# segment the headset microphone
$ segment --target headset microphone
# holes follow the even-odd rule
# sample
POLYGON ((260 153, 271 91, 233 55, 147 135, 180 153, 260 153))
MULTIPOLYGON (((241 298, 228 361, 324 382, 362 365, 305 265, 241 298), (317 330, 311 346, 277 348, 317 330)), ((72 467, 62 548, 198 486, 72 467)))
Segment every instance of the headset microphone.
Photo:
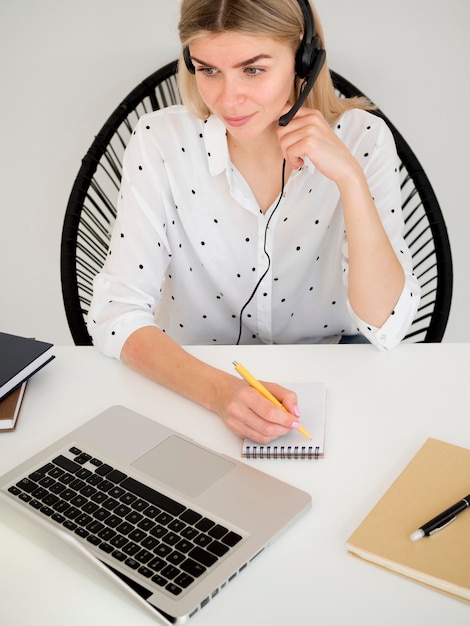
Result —
POLYGON ((296 75, 304 80, 301 86, 299 95, 297 100, 289 111, 280 118, 279 123, 280 126, 286 126, 304 103, 308 95, 312 89, 325 61, 326 55, 325 51, 321 46, 321 41, 316 32, 313 13, 310 5, 309 0, 297 0, 303 15, 304 21, 304 30, 301 43, 296 53, 295 62, 295 67, 296 75))
POLYGON ((281 116, 279 123, 280 126, 286 126, 292 119, 304 103, 308 95, 313 87, 316 80, 325 60, 326 54, 325 50, 321 49, 317 50, 314 65, 307 79, 302 84, 299 96, 295 103, 288 112, 281 116))

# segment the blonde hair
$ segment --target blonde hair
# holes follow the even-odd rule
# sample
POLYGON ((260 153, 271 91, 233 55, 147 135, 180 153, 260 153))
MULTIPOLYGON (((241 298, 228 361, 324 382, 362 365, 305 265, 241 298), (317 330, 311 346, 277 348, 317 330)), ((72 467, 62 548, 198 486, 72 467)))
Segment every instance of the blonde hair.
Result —
MULTIPOLYGON (((179 33, 182 46, 178 69, 178 82, 183 101, 190 111, 198 118, 207 119, 211 113, 199 94, 195 76, 187 69, 182 51, 196 39, 223 32, 236 32, 245 34, 265 36, 284 42, 296 52, 299 46, 299 36, 303 33, 304 19, 302 11, 297 0, 182 0, 179 25, 179 33)), ((354 108, 370 110, 376 107, 366 98, 344 98, 337 95, 334 88, 327 63, 325 62, 311 92, 307 98, 305 106, 318 109, 330 124, 337 120, 344 111, 354 108)), ((321 42, 321 47, 325 49, 325 41, 322 27, 316 10, 311 1, 307 0, 310 4, 314 19, 316 34, 321 42)), ((294 85, 295 97, 299 95, 303 80, 296 76, 294 85)))

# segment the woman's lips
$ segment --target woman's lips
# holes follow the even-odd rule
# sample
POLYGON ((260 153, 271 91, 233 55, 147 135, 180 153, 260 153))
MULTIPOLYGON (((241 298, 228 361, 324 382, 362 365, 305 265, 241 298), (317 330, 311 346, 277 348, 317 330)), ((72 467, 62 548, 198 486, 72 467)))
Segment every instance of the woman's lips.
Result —
POLYGON ((252 115, 242 116, 232 117, 224 116, 224 120, 227 125, 234 127, 239 127, 243 126, 249 122, 252 118, 253 114, 252 115))

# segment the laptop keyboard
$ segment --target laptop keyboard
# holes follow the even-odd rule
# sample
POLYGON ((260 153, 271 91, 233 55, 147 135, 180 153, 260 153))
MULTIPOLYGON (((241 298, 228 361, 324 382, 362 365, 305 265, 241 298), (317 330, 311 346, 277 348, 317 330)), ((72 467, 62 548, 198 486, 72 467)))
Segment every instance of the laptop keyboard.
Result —
POLYGON ((174 596, 178 596, 241 541, 241 535, 157 491, 82 450, 73 447, 8 488, 9 492, 78 537, 82 542, 95 546, 120 564, 120 570, 126 569, 151 581, 174 596))

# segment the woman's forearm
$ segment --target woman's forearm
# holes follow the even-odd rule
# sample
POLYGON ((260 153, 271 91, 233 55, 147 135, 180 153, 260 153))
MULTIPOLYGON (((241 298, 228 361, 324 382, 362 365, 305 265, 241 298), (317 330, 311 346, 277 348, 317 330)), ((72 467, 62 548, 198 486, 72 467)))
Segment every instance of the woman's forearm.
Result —
POLYGON ((391 314, 403 290, 405 278, 403 269, 388 238, 381 221, 362 171, 360 171, 339 189, 342 199, 348 245, 349 263, 349 301, 356 314, 367 323, 380 328, 391 314))
POLYGON ((126 341, 121 351, 121 360, 132 368, 154 381, 219 414, 220 395, 226 386, 233 384, 235 377, 222 371, 212 367, 189 354, 178 344, 156 327, 150 326, 135 331, 126 341))

